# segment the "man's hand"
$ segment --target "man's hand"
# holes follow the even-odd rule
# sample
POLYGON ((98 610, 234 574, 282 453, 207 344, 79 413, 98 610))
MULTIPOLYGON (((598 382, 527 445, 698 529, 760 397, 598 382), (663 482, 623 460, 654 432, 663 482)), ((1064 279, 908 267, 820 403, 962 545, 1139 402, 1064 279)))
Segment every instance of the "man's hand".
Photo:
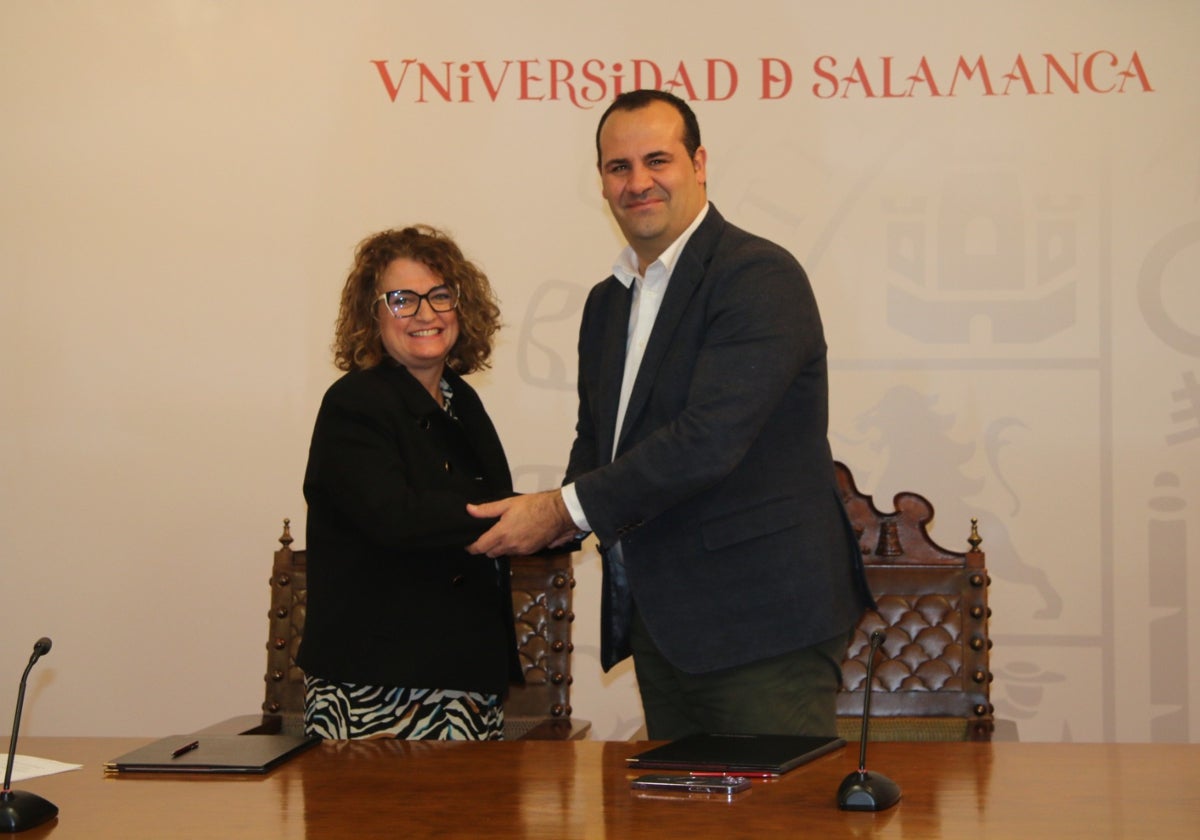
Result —
POLYGON ((558 489, 532 494, 520 495, 480 505, 467 504, 467 513, 478 518, 499 518, 498 522, 466 549, 471 553, 497 557, 507 555, 526 555, 547 547, 565 543, 575 536, 577 530, 558 489))

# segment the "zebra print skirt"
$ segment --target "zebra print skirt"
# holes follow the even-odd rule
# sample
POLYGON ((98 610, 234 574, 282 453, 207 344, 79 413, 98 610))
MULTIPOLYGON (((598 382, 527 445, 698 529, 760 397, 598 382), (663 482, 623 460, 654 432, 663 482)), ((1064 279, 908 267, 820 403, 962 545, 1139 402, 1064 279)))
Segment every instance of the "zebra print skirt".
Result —
POLYGON ((389 738, 413 740, 500 740, 503 736, 503 709, 499 695, 453 690, 382 687, 330 682, 320 678, 305 675, 305 731, 307 735, 334 740, 389 738))

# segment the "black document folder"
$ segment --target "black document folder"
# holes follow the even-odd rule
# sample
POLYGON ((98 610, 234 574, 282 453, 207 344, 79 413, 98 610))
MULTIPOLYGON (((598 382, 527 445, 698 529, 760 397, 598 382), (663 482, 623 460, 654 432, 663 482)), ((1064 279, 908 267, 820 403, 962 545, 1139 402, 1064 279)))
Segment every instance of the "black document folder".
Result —
POLYGON ((105 764, 105 774, 126 772, 151 773, 262 774, 318 742, 319 738, 283 734, 217 735, 193 734, 169 736, 113 759, 105 764))
POLYGON ((784 735, 747 735, 693 734, 627 758, 630 767, 684 770, 702 772, 746 773, 779 775, 844 746, 846 741, 839 737, 819 737, 784 735))

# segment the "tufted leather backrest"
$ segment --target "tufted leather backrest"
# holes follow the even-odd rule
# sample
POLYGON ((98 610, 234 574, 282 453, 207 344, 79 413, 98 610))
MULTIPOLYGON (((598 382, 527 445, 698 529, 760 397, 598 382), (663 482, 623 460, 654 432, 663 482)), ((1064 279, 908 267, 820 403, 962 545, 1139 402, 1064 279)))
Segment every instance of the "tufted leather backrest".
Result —
POLYGON ((988 618, 987 588, 990 582, 974 521, 968 539, 969 551, 953 552, 934 543, 925 528, 933 518, 933 505, 916 493, 898 493, 894 498, 894 513, 878 511, 870 497, 860 493, 847 466, 836 463, 839 490, 862 549, 867 578, 878 607, 865 613, 857 626, 843 662, 843 687, 838 697, 839 733, 849 740, 859 740, 869 640, 875 629, 886 632, 875 665, 870 739, 875 740, 988 740, 994 728, 990 689, 988 618))
POLYGON ((526 685, 512 687, 504 705, 506 718, 571 718, 570 687, 573 681, 570 670, 570 658, 573 648, 571 633, 574 580, 569 550, 532 556, 510 558, 512 569, 512 597, 518 647, 526 685))
MULTIPOLYGON (((573 714, 570 702, 570 668, 573 589, 575 585, 570 554, 579 546, 571 545, 562 550, 529 557, 512 558, 512 597, 519 653, 526 680, 525 686, 513 686, 505 703, 506 737, 518 737, 543 720, 567 720, 573 714)), ((294 730, 302 726, 304 699, 303 672, 295 663, 304 630, 307 598, 306 551, 291 549, 290 520, 284 518, 279 550, 275 551, 270 584, 271 591, 265 699, 262 708, 266 714, 283 718, 285 728, 294 730)))

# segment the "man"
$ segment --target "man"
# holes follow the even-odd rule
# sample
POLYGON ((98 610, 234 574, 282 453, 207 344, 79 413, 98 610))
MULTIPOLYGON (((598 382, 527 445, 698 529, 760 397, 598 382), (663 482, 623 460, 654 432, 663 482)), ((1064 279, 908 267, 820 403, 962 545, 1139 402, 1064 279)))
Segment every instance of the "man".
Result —
POLYGON ((693 732, 835 734, 835 700, 847 638, 869 599, 857 543, 837 493, 827 435, 826 347, 817 307, 804 270, 786 250, 728 224, 706 198, 707 159, 694 113, 685 102, 666 92, 639 89, 619 96, 600 119, 596 142, 603 194, 628 243, 610 277, 591 290, 580 328, 577 432, 563 488, 470 507, 472 514, 500 518, 469 550, 494 556, 527 552, 564 541, 581 529, 596 532, 604 559, 601 656, 605 671, 632 653, 650 739, 673 739, 693 732))

